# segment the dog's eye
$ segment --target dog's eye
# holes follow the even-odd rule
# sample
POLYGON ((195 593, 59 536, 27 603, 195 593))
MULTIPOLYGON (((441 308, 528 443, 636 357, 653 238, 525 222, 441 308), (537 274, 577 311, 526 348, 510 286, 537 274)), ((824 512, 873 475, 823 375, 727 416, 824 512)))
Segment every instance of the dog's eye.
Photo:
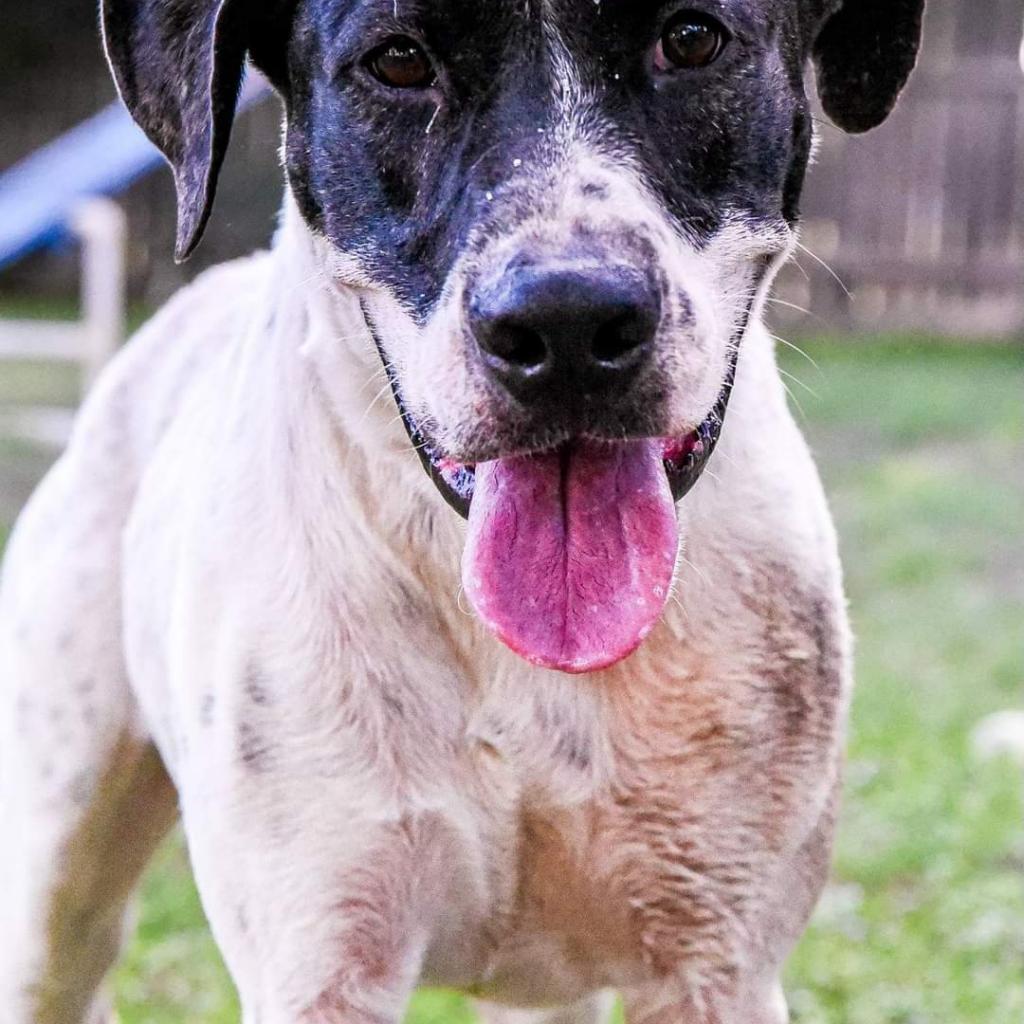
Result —
POLYGON ((675 69, 695 69, 704 67, 716 60, 729 40, 729 34, 725 27, 715 19, 700 12, 688 11, 677 14, 668 22, 658 43, 655 54, 655 66, 660 71, 671 71, 675 69))
POLYGON ((382 83, 395 89, 426 89, 435 83, 436 75, 432 62, 421 46, 410 37, 397 36, 388 40, 369 54, 365 60, 366 67, 382 83))

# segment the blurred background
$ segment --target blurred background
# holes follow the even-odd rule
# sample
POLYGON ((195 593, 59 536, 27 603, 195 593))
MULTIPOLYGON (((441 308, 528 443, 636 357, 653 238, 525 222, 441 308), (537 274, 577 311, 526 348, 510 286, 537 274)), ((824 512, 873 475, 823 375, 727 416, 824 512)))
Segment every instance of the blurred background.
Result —
MULTIPOLYGON (((839 525, 858 644, 858 688, 853 711, 846 803, 833 880, 786 977, 795 1020, 834 1024, 1018 1024, 1024 1014, 1024 832, 1022 817, 1024 681, 1024 82, 1021 0, 930 0, 922 61, 894 116, 867 137, 847 138, 820 118, 820 152, 806 191, 803 245, 781 279, 769 314, 796 414, 816 452, 839 525)), ((174 209, 170 174, 116 110, 103 113, 116 96, 103 59, 92 0, 51 0, 44 4, 5 4, 0 40, 0 545, 31 488, 61 450, 75 408, 95 372, 133 326, 206 266, 268 244, 281 200, 280 115, 276 101, 251 90, 238 120, 210 228, 196 256, 183 267, 173 263, 174 209)), ((204 922, 178 837, 165 847, 143 885, 138 930, 115 980, 122 1024, 238 1020, 234 997, 204 922)), ((471 1020, 470 1008, 452 993, 419 996, 410 1012, 416 1024, 471 1020)))

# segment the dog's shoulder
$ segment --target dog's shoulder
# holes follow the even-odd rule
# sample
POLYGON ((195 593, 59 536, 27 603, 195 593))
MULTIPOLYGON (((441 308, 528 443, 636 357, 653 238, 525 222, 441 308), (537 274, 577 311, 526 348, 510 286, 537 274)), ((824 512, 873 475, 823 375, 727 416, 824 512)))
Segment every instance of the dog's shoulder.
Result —
POLYGON ((137 462, 144 463, 183 404, 188 401, 198 382, 244 329, 251 314, 253 299, 261 294, 268 271, 268 254, 261 253, 212 267, 174 295, 129 341, 109 365, 82 409, 70 448, 72 452, 79 444, 95 449, 97 437, 115 432, 137 462))
POLYGON ((64 551, 63 558, 85 558, 101 537, 119 538, 135 504, 139 486, 164 435, 200 389, 218 359, 222 359, 251 316, 252 297, 259 295, 268 271, 268 255, 262 253, 211 268, 178 293, 139 329, 104 369, 77 416, 68 445, 20 514, 5 552, 4 579, 33 574, 38 550, 64 551))

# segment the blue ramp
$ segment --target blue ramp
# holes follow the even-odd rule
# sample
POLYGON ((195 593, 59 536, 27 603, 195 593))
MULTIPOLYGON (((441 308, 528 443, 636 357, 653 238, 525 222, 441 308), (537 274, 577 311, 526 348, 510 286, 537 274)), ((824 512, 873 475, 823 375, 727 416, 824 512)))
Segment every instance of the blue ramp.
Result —
MULTIPOLYGON (((70 237, 69 219, 78 203, 85 197, 117 195, 145 175, 166 164, 163 157, 139 129, 121 103, 116 102, 0 174, 0 269, 37 249, 57 244, 70 237)), ((266 79, 252 71, 247 77, 237 105, 240 111, 270 94, 266 79)))

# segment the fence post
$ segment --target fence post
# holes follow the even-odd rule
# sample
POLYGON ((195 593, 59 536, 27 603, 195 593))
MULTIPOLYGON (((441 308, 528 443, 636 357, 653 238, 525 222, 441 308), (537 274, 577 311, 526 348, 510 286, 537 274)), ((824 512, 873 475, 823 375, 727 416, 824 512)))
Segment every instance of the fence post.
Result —
POLYGON ((95 197, 84 201, 75 210, 70 223, 81 244, 81 300, 85 345, 82 361, 82 381, 83 393, 89 390, 101 369, 123 343, 125 332, 125 269, 126 217, 120 206, 109 198, 95 197))

